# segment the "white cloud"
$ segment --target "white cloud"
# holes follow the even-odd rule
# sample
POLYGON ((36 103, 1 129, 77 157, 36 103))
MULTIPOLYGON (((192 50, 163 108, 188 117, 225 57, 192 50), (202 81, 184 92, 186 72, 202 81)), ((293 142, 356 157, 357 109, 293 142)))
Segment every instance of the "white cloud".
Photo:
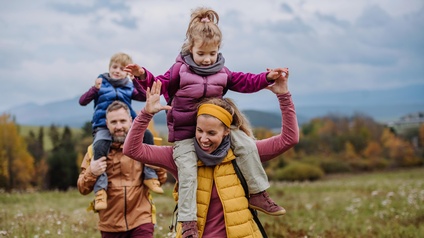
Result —
MULTIPOLYGON (((360 89, 394 88, 406 85, 424 84, 424 42, 424 3, 420 0, 394 1, 387 0, 333 1, 328 0, 318 1, 311 0, 295 1, 270 0, 246 2, 239 0, 224 3, 210 0, 158 1, 149 0, 137 1, 102 1, 98 0, 62 1, 53 0, 27 1, 22 0, 5 2, 0 10, 0 29, 2 33, 0 40, 0 72, 1 76, 0 99, 0 111, 28 102, 44 103, 76 97, 85 92, 92 84, 97 75, 106 71, 110 56, 120 50, 131 54, 135 62, 146 67, 155 74, 164 73, 172 64, 181 47, 189 19, 190 10, 198 6, 210 6, 220 14, 220 26, 224 35, 222 51, 231 70, 259 73, 269 67, 288 66, 291 70, 290 86, 292 91, 300 95, 312 92, 341 91, 360 89)), ((269 92, 263 92, 255 99, 272 100, 269 92)))

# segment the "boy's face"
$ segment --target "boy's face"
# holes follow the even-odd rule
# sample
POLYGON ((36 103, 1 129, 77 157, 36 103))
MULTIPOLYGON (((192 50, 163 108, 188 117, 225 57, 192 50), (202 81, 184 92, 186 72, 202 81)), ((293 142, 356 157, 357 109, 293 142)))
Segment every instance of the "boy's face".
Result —
POLYGON ((127 76, 127 72, 124 71, 124 69, 125 67, 120 64, 114 62, 110 65, 109 72, 109 76, 113 79, 123 79, 127 76))
POLYGON ((196 64, 197 65, 201 67, 206 67, 214 64, 217 60, 218 53, 219 49, 219 46, 210 44, 206 45, 201 45, 204 43, 201 41, 196 41, 193 46, 191 50, 191 52, 193 59, 196 64))

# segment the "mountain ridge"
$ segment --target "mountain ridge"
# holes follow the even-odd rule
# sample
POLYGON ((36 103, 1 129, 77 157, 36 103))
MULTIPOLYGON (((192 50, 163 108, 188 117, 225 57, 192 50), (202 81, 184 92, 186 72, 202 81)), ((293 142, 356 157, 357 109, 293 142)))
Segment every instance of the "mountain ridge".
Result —
MULTIPOLYGON (((339 93, 330 93, 322 94, 316 93, 305 96, 299 95, 293 95, 299 124, 307 123, 312 118, 319 117, 330 114, 336 114, 344 116, 350 116, 354 114, 364 114, 373 118, 377 121, 385 123, 396 120, 405 115, 412 113, 424 111, 424 85, 405 87, 400 89, 386 90, 371 92, 365 90, 339 93)), ((53 102, 42 105, 38 105, 34 103, 28 103, 18 106, 12 108, 3 112, 14 116, 17 123, 24 125, 29 125, 48 126, 52 124, 62 126, 67 125, 71 127, 82 127, 86 122, 90 121, 93 113, 93 102, 84 107, 79 105, 79 97, 74 98, 68 99, 53 102)), ((270 110, 251 108, 245 108, 241 107, 239 102, 239 106, 249 119, 253 127, 257 127, 276 128, 280 127, 281 117, 278 106, 270 110)), ((155 124, 166 125, 166 119, 164 111, 154 116, 155 124)), ((144 102, 133 101, 133 108, 137 111, 144 107, 144 102)), ((245 104, 252 105, 246 102, 245 104)))

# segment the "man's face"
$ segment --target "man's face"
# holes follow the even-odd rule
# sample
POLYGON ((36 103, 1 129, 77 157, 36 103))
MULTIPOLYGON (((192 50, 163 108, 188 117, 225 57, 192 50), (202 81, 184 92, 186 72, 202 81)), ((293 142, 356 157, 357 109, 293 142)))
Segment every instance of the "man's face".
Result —
POLYGON ((106 118, 106 123, 109 130, 112 136, 113 140, 113 142, 117 142, 122 143, 124 142, 127 134, 132 122, 132 118, 131 117, 125 109, 121 108, 122 109, 115 110, 107 113, 106 118))

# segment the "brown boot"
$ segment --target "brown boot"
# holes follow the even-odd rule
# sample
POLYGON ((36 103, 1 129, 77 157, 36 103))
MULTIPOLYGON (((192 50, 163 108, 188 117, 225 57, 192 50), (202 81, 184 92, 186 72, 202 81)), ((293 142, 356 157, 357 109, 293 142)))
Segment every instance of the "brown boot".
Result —
POLYGON ((102 189, 98 191, 97 191, 95 195, 94 209, 98 211, 99 210, 103 210, 107 208, 107 195, 106 190, 102 189))
POLYGON ((261 192, 256 194, 252 194, 249 199, 249 207, 260 211, 265 213, 269 215, 276 216, 285 215, 286 211, 284 208, 279 206, 271 199, 266 191, 261 192))
POLYGON ((197 225, 197 221, 185 221, 183 222, 182 223, 182 238, 198 238, 198 232, 197 225))
POLYGON ((158 179, 152 178, 154 179, 145 179, 143 183, 152 191, 159 194, 163 194, 164 192, 165 191, 161 188, 160 183, 158 179))

